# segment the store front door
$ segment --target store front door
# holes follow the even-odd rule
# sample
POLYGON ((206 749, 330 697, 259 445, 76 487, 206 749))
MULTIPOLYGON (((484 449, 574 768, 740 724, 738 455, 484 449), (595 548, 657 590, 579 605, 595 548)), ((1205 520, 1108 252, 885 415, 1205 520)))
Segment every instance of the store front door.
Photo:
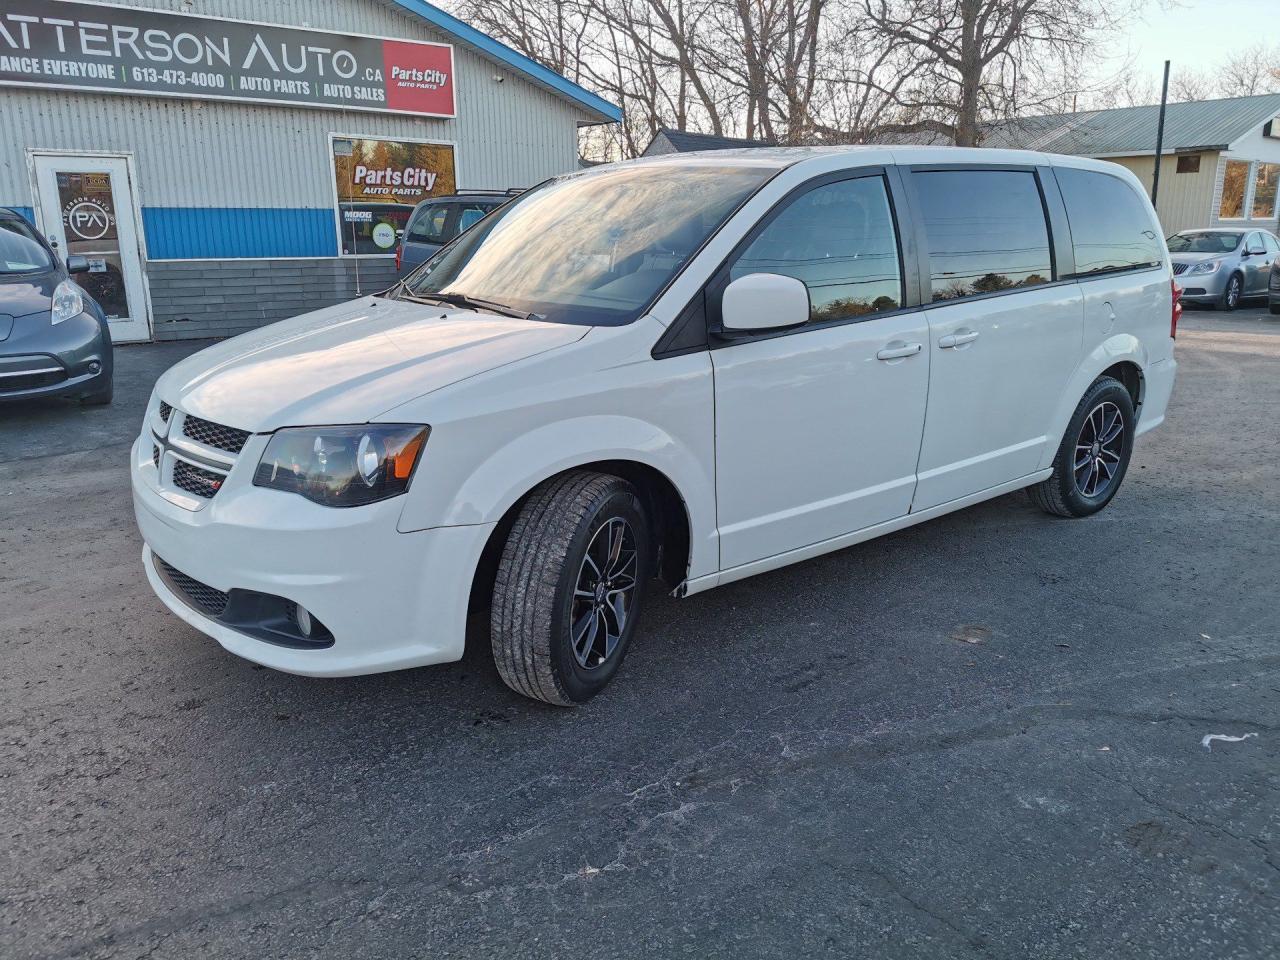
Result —
POLYGON ((75 281, 96 300, 107 316, 113 342, 145 341, 150 339, 149 312, 140 252, 138 219, 127 157, 33 154, 38 226, 63 258, 79 254, 89 259, 90 271, 76 275, 75 281))

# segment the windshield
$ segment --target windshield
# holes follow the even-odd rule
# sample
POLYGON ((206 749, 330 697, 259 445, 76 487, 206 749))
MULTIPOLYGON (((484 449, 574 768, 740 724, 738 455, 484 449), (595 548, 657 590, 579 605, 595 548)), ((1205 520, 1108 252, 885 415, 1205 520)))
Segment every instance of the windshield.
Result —
POLYGON ((1235 232, 1186 232, 1177 234, 1167 240, 1168 250, 1173 253, 1227 253, 1235 250, 1243 234, 1235 232))
POLYGON ((24 221, 6 218, 0 220, 0 274, 11 273, 22 273, 48 269, 52 266, 52 261, 42 244, 37 240, 33 230, 24 221))
POLYGON ((498 304, 544 320, 589 325, 619 325, 636 319, 696 250, 750 194, 776 171, 766 166, 677 166, 659 164, 631 166, 553 181, 514 200, 478 224, 408 278, 404 290, 416 297, 444 296, 498 304))

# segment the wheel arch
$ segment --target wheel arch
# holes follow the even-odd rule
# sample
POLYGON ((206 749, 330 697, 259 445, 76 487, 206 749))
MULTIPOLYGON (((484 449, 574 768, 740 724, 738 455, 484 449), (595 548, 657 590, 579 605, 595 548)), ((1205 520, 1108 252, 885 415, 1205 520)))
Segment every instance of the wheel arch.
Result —
POLYGON ((655 573, 673 590, 688 578, 692 556, 692 521, 687 502, 672 479, 654 465, 635 459, 613 458, 602 460, 588 460, 553 472, 531 484, 508 506, 490 533, 473 575, 469 604, 470 609, 480 609, 488 604, 503 549, 516 519, 535 490, 551 479, 572 471, 587 471, 621 477, 633 485, 640 495, 650 518, 655 550, 655 573))
POLYGON ((1145 393, 1145 369, 1149 364, 1148 353, 1141 341, 1130 334, 1116 334, 1097 345, 1078 365, 1064 388, 1053 418, 1040 465, 1041 469, 1048 469, 1052 464, 1062 438, 1078 403, 1093 382, 1103 376, 1111 376, 1123 383, 1134 402, 1135 412, 1140 413, 1145 393))

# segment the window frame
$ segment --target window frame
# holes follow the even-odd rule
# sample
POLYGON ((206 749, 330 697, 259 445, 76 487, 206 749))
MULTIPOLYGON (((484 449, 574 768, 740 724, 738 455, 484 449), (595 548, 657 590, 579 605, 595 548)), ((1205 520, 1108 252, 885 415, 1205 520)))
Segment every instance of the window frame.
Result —
MULTIPOLYGON (((1054 184, 1054 190, 1061 205, 1064 229, 1063 235, 1066 239, 1066 247, 1070 251, 1071 263, 1070 272, 1064 271, 1063 282, 1081 283, 1129 274, 1134 274, 1159 271, 1169 272, 1167 240, 1164 236, 1158 217, 1154 219, 1156 241, 1164 250, 1161 263, 1154 265, 1136 265, 1082 274, 1076 273, 1074 258, 1074 241, 1060 185, 1057 180, 1056 167, 1048 168, 1054 184)), ((1118 181, 1133 193, 1133 186, 1123 177, 1106 171, 1093 168, 1064 166, 1063 169, 1073 169, 1108 177, 1118 181)), ((1135 192, 1135 196, 1145 199, 1145 194, 1139 194, 1135 192)))
POLYGON ((1007 296, 1023 294, 1076 282, 1074 256, 1064 202, 1052 168, 1048 165, 981 162, 957 163, 914 164, 902 168, 914 215, 918 269, 918 280, 922 299, 921 308, 927 310, 1007 296), (916 174, 931 172, 1019 172, 1032 174, 1041 200, 1041 209, 1044 216, 1049 247, 1051 281, 1033 286, 1022 286, 934 302, 932 298, 932 272, 927 234, 916 184, 916 174), (923 298, 926 290, 929 294, 928 299, 923 298))
POLYGON ((1245 219, 1252 222, 1270 222, 1280 216, 1280 189, 1278 189, 1269 212, 1260 216, 1256 215, 1257 193, 1260 175, 1264 166, 1277 168, 1277 177, 1280 178, 1280 161, 1252 160, 1250 164, 1250 174, 1247 182, 1245 211, 1247 215, 1245 219))
MULTIPOLYGON (((917 276, 911 265, 915 255, 911 212, 902 210, 905 199, 896 167, 876 165, 850 168, 815 176, 797 185, 777 200, 764 216, 757 220, 715 269, 700 291, 672 326, 673 337, 664 337, 655 348, 654 355, 673 355, 673 351, 662 350, 664 343, 670 346, 680 339, 678 328, 700 322, 705 334, 705 344, 697 349, 719 349, 751 341, 771 339, 857 323, 867 322, 919 310, 919 293, 917 276), (756 331, 725 331, 722 322, 722 295, 729 282, 731 267, 792 202, 807 193, 832 184, 867 178, 881 179, 895 230, 895 244, 898 256, 901 302, 895 310, 806 323, 793 327, 756 331)), ((691 352, 687 347, 677 352, 691 352)))
POLYGON ((1241 159, 1237 157, 1225 157, 1220 185, 1216 192, 1218 200, 1217 222, 1246 223, 1251 219, 1248 214, 1252 207, 1252 197, 1255 163, 1251 160, 1241 159), (1241 202, 1241 211, 1239 216, 1226 216, 1222 214, 1222 204, 1225 191, 1227 172, 1232 163, 1244 165, 1246 171, 1241 202))

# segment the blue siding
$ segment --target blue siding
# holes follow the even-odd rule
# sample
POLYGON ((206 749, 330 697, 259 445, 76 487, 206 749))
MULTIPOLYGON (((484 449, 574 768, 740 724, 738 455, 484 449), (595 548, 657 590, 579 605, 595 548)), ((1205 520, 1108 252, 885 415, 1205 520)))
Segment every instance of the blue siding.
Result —
POLYGON ((310 257, 333 257, 337 255, 334 211, 330 208, 208 208, 142 207, 142 218, 148 258, 156 260, 310 257))
POLYGON ((34 212, 33 208, 24 206, 11 206, 9 208, 24 218, 34 226, 34 212))

